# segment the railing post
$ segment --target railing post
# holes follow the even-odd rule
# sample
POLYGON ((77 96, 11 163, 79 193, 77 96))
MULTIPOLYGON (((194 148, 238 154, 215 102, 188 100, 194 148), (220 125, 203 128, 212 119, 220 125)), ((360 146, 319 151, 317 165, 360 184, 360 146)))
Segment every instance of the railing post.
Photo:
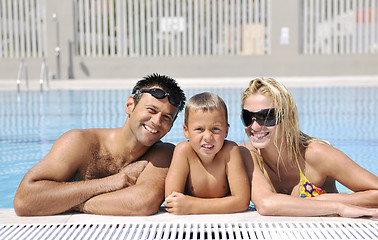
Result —
POLYGON ((20 92, 20 88, 22 77, 22 73, 24 65, 24 58, 22 58, 19 65, 18 73, 16 82, 17 86, 17 91, 20 92))
POLYGON ((19 65, 17 77, 16 83, 17 85, 17 90, 19 93, 21 89, 22 79, 23 78, 22 76, 24 73, 25 85, 26 89, 29 90, 29 86, 28 71, 27 65, 25 64, 25 60, 26 59, 22 58, 19 65))
POLYGON ((73 62, 72 62, 74 50, 71 46, 74 42, 74 0, 65 1, 57 0, 45 0, 46 8, 46 24, 47 32, 46 30, 47 46, 47 54, 46 63, 49 67, 49 79, 65 79, 72 78, 72 70, 73 62))
POLYGON ((48 76, 47 72, 48 70, 46 63, 46 60, 43 58, 42 60, 40 76, 40 90, 42 93, 43 89, 43 85, 46 84, 46 88, 48 91, 49 87, 49 83, 48 76))

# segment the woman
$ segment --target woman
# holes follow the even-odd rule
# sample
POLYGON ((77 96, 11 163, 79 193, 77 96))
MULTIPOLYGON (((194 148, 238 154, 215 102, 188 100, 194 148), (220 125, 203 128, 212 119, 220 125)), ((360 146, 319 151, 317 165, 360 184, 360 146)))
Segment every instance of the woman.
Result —
POLYGON ((281 84, 273 79, 255 79, 251 81, 248 88, 242 94, 242 119, 245 129, 250 141, 244 143, 240 146, 251 182, 251 199, 259 213, 263 215, 308 216, 338 215, 345 217, 378 216, 378 198, 378 177, 357 165, 349 157, 326 142, 309 136, 301 132, 299 128, 297 109, 296 105, 290 92, 281 84), (356 193, 349 194, 338 194, 336 188, 335 179, 356 193))

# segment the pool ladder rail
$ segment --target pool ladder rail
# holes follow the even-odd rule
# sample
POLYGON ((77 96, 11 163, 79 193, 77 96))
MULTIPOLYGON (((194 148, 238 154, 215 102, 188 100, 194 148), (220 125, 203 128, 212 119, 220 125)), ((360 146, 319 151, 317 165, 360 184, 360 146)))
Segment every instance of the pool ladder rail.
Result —
MULTIPOLYGON (((25 82, 25 86, 28 91, 29 89, 29 82, 28 75, 27 66, 25 63, 25 61, 23 57, 20 62, 19 68, 18 71, 16 83, 17 83, 17 91, 20 92, 21 90, 21 85, 23 74, 24 71, 25 82)), ((44 89, 44 84, 47 91, 49 88, 48 69, 45 58, 42 59, 41 67, 39 85, 40 83, 40 91, 42 92, 44 89)))

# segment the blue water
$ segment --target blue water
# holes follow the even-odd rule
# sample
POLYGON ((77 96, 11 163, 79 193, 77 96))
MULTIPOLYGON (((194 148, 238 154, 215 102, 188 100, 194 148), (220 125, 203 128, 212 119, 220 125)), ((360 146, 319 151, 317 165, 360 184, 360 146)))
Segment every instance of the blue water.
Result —
MULTIPOLYGON (((126 117, 124 109, 130 90, 89 90, 87 91, 64 91, 30 92, 0 91, 0 208, 12 208, 14 195, 18 185, 25 173, 37 162, 45 156, 56 139, 65 132, 74 128, 118 127, 124 124, 126 117)), ((378 171, 378 87, 323 87, 321 88, 290 88, 298 105, 301 129, 306 133, 312 136, 329 141, 332 145, 341 150, 363 167, 377 175, 378 171)), ((240 97, 243 89, 215 89, 195 89, 185 90, 187 98, 199 92, 210 91, 219 94, 225 101, 229 110, 229 119, 230 127, 228 139, 241 143, 247 140, 239 117, 240 107, 240 97)), ((181 112, 172 129, 163 140, 175 143, 185 140, 182 130, 183 115, 181 112)), ((347 189, 338 183, 338 188, 343 191, 347 189)))

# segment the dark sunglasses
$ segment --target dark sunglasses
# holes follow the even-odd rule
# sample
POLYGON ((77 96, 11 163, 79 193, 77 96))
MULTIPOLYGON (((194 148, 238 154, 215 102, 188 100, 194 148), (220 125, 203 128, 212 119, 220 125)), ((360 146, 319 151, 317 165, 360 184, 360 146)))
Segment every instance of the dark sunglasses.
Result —
POLYGON ((180 108, 182 104, 182 101, 178 98, 173 96, 161 89, 157 88, 153 88, 149 89, 139 89, 132 93, 135 95, 143 93, 148 93, 152 95, 154 97, 158 99, 162 99, 168 96, 168 99, 169 103, 176 107, 180 108))
POLYGON ((241 119, 245 127, 250 126, 253 122, 253 120, 256 120, 259 125, 264 126, 268 126, 268 127, 277 125, 276 124, 275 111, 274 107, 269 109, 263 109, 259 111, 256 112, 252 112, 245 109, 242 110, 241 119))

